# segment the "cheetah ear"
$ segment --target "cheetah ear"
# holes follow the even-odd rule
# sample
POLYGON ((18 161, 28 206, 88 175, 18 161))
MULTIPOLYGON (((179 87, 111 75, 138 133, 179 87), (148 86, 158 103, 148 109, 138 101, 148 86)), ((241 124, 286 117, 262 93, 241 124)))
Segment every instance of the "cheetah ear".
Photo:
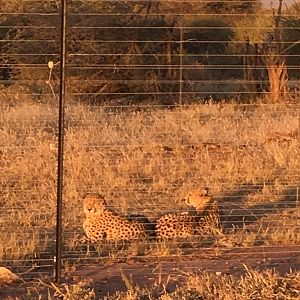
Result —
POLYGON ((185 198, 182 198, 178 201, 182 202, 186 201, 187 197, 183 197, 185 198))
POLYGON ((89 192, 85 192, 83 195, 83 198, 86 198, 88 196, 94 196, 98 195, 90 191, 87 191, 89 192))
POLYGON ((85 199, 88 195, 92 194, 89 192, 85 192, 83 195, 82 199, 85 199))
POLYGON ((209 189, 210 188, 206 187, 204 189, 204 195, 208 195, 209 193, 209 189))
POLYGON ((102 200, 104 205, 107 205, 106 199, 104 195, 105 194, 99 193, 97 195, 99 198, 100 199, 102 200))
POLYGON ((191 191, 183 200, 186 204, 190 204, 190 201, 191 191))
POLYGON ((97 193, 97 196, 102 199, 105 200, 105 198, 104 194, 100 193, 97 193))

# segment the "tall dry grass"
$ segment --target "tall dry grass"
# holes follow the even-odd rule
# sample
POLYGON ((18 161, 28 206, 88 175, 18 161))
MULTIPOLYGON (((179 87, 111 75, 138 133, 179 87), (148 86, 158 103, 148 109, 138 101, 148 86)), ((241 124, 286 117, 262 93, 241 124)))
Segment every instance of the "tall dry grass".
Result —
MULTIPOLYGON (((123 214, 142 214, 153 220, 162 214, 171 211, 187 211, 179 200, 192 190, 202 185, 208 186, 219 204, 224 235, 212 244, 230 248, 236 245, 277 244, 290 244, 300 242, 297 224, 298 214, 298 173, 299 167, 298 112, 294 105, 256 103, 255 105, 215 104, 185 106, 179 109, 164 109, 160 107, 121 107, 89 106, 68 100, 66 108, 63 213, 65 252, 76 257, 76 241, 83 232, 81 227, 83 219, 82 200, 83 194, 90 191, 104 193, 111 207, 123 214)), ((0 146, 1 156, 0 203, 2 207, 0 218, 0 259, 23 259, 52 257, 55 243, 57 124, 57 103, 44 101, 38 103, 31 99, 2 100, 0 104, 0 146)), ((169 254, 167 246, 153 242, 146 254, 169 254)))

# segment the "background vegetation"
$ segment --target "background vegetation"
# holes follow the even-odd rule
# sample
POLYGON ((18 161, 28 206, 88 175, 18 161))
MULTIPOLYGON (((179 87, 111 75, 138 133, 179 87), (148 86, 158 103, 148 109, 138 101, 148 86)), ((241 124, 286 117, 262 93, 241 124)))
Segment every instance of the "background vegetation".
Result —
MULTIPOLYGON (((183 55, 184 102, 189 102, 210 97, 214 99, 253 98, 253 92, 258 95, 269 90, 268 81, 267 62, 256 62, 262 74, 257 80, 262 81, 263 89, 248 89, 253 84, 244 74, 245 64, 243 60, 247 41, 263 50, 268 35, 275 36, 277 18, 279 14, 281 32, 280 39, 275 41, 285 48, 298 41, 299 31, 299 4, 296 3, 289 8, 284 8, 279 12, 276 7, 269 9, 262 7, 257 1, 235 2, 237 1, 195 2, 174 3, 168 1, 116 2, 74 1, 68 5, 68 28, 67 41, 68 63, 68 92, 80 99, 102 101, 111 100, 123 103, 149 100, 153 99, 163 104, 173 104, 178 102, 180 55, 183 55), (180 27, 184 28, 182 33, 183 47, 180 51, 180 27)), ((7 1, 4 8, 5 14, 1 15, 0 31, 2 60, 0 78, 5 85, 10 85, 22 78, 22 86, 39 96, 50 88, 44 83, 47 79, 47 59, 58 63, 59 41, 59 7, 56 1, 33 2, 25 1, 17 5, 14 1, 7 1), (45 15, 38 17, 41 11, 45 15)), ((300 45, 296 44, 286 52, 289 79, 298 80, 299 59, 297 57, 300 45)), ((271 55, 269 51, 260 53, 258 57, 271 55)), ((53 79, 59 74, 55 70, 53 79)))

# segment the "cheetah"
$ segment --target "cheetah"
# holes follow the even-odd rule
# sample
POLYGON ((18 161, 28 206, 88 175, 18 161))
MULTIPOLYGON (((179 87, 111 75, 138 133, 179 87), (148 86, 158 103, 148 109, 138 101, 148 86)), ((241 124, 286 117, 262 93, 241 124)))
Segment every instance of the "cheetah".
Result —
POLYGON ((193 192, 188 195, 184 200, 187 206, 192 207, 192 210, 188 212, 184 212, 176 214, 168 214, 163 216, 157 220, 156 225, 156 235, 158 239, 185 238, 197 235, 212 234, 213 229, 216 225, 216 229, 218 232, 219 224, 219 219, 215 211, 217 207, 209 193, 208 188, 200 188, 193 192))
POLYGON ((94 243, 105 240, 114 242, 119 241, 130 241, 130 240, 146 238, 147 236, 144 226, 142 223, 132 220, 128 220, 126 217, 119 215, 114 212, 109 210, 106 203, 104 196, 97 194, 89 194, 84 197, 83 203, 84 211, 86 218, 83 223, 83 227, 84 231, 90 242, 94 243))

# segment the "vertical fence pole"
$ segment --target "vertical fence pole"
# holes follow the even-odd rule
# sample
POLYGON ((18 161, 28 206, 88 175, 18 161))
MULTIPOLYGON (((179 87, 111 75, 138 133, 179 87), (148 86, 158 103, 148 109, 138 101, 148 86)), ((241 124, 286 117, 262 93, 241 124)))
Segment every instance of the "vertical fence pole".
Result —
POLYGON ((180 38, 179 45, 179 100, 180 110, 182 107, 182 101, 183 83, 183 36, 182 19, 182 15, 180 15, 179 24, 179 40, 180 38))
POLYGON ((65 75, 66 53, 66 26, 67 0, 61 0, 61 22, 60 26, 61 31, 60 42, 60 78, 59 101, 59 113, 58 136, 58 158, 57 181, 57 202, 56 225, 56 250, 55 273, 55 281, 58 282, 61 276, 61 264, 62 242, 62 203, 63 181, 63 162, 64 130, 64 118, 65 96, 65 75))
MULTIPOLYGON (((299 104, 297 105, 298 109, 298 138, 297 136, 298 140, 298 149, 300 149, 300 109, 299 104)), ((300 203, 299 194, 299 186, 297 183, 296 192, 296 203, 298 209, 300 203)), ((300 180, 299 175, 299 169, 298 172, 298 176, 297 181, 299 181, 300 180)), ((300 166, 298 163, 298 167, 300 170, 300 166)))

